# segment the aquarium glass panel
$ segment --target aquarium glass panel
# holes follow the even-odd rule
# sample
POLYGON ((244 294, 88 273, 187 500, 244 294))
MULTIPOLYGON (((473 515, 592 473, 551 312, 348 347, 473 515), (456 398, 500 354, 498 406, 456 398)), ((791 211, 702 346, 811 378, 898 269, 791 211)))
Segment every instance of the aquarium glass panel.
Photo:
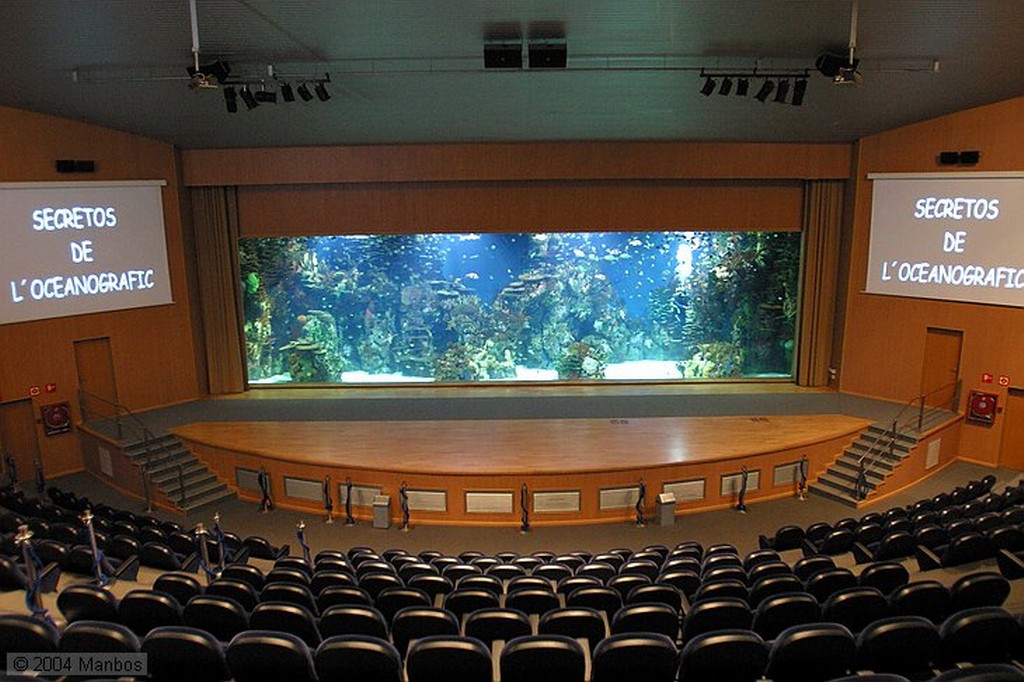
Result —
POLYGON ((678 232, 634 232, 360 235, 241 239, 240 270, 249 379, 251 384, 545 381, 675 381, 792 376, 801 234, 792 232, 678 232))

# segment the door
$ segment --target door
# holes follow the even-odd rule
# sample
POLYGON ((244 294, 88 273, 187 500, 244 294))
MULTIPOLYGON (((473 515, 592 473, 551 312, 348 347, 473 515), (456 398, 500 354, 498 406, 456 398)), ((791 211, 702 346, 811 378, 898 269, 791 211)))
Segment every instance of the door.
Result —
POLYGON ((119 404, 110 341, 109 336, 74 341, 74 347, 83 422, 96 419, 113 417, 116 413, 115 405, 119 404))
MULTIPOLYGON (((0 450, 6 455, 7 451, 13 455, 18 480, 23 483, 28 482, 27 487, 31 488, 34 477, 34 462, 39 456, 38 434, 33 402, 29 399, 0 403, 0 450)), ((9 473, 6 456, 3 461, 4 483, 9 473)))
POLYGON ((925 405, 933 407, 938 407, 956 411, 958 399, 958 385, 963 337, 963 331, 929 327, 927 331, 922 375, 921 394, 925 396, 925 405))
POLYGON ((1000 466, 1018 470, 1024 470, 1024 389, 1018 388, 1010 388, 1007 394, 1002 416, 1003 421, 999 463, 1000 466))

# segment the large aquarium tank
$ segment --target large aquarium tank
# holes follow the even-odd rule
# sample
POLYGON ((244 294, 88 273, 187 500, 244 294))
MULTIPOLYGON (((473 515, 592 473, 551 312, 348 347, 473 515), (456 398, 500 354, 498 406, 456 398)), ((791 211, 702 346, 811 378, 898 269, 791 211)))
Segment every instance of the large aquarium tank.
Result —
POLYGON ((792 376, 801 234, 795 232, 675 232, 489 233, 314 236, 282 238, 245 238, 240 241, 240 269, 249 382, 253 384, 348 384, 421 382, 466 383, 510 381, 676 381, 788 377, 792 376))

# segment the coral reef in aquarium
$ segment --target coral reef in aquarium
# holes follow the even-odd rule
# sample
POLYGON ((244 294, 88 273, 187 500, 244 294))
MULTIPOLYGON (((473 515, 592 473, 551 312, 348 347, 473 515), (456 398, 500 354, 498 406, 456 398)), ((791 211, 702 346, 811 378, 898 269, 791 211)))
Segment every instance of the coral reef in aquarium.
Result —
POLYGON ((748 232, 574 233, 525 234, 415 234, 241 239, 239 257, 244 330, 250 381, 342 382, 342 374, 451 382, 499 381, 524 376, 557 376, 563 380, 600 380, 613 373, 617 380, 629 366, 642 367, 649 374, 699 379, 790 374, 793 355, 800 245, 798 233, 748 232), (653 371, 650 363, 664 363, 665 370, 653 371))

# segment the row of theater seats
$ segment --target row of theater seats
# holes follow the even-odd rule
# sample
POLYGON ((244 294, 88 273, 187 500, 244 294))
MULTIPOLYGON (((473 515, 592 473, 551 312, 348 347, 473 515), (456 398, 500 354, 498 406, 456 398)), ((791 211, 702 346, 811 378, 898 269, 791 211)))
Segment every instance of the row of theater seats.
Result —
POLYGON ((59 652, 147 653, 149 679, 204 681, 286 680, 293 682, 340 680, 404 682, 491 682, 500 676, 500 681, 621 682, 640 680, 647 682, 753 682, 764 679, 780 682, 832 680, 871 682, 918 680, 994 682, 1024 679, 1024 673, 1014 662, 1021 659, 1024 630, 1018 620, 998 607, 985 607, 957 613, 937 628, 925 619, 889 618, 872 624, 856 637, 840 624, 820 623, 790 627, 769 644, 752 631, 739 629, 716 630, 690 639, 681 650, 668 637, 654 633, 630 633, 607 636, 591 649, 586 641, 559 634, 529 634, 492 642, 456 634, 428 634, 410 643, 404 659, 397 647, 384 639, 362 635, 332 636, 312 648, 296 635, 268 630, 246 630, 225 644, 201 629, 179 626, 159 626, 141 638, 121 624, 79 620, 60 631, 44 621, 26 616, 0 615, 0 652, 44 653, 59 652))

